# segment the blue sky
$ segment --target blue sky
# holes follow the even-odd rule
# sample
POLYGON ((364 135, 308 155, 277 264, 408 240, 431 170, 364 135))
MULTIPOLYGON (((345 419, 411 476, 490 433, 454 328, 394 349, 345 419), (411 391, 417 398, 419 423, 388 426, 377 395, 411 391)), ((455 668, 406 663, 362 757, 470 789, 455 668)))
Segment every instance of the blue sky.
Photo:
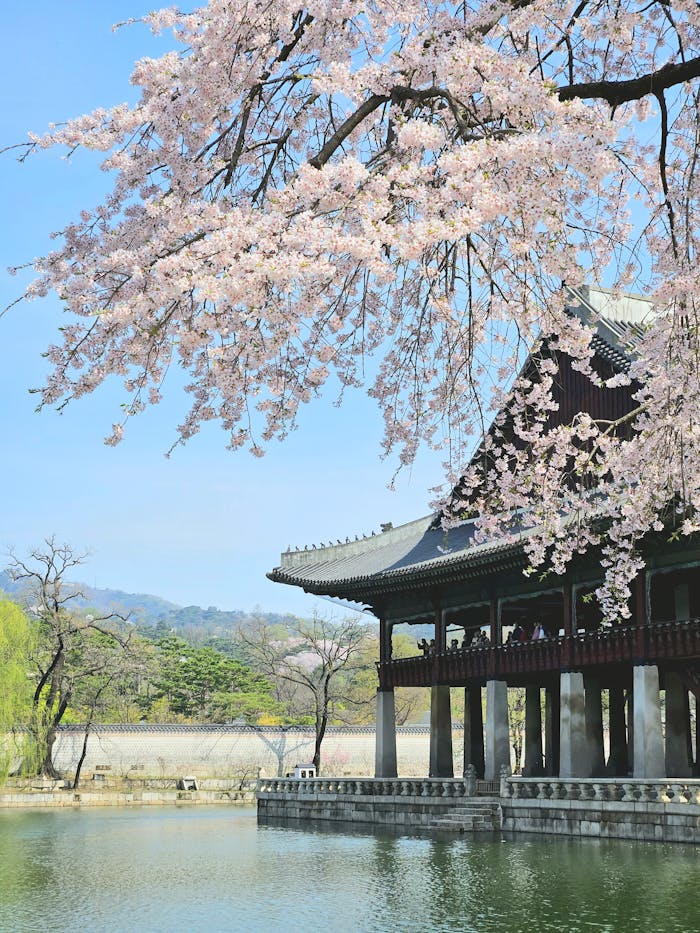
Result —
MULTIPOLYGON (((0 556, 12 547, 21 554, 50 534, 91 552, 82 576, 88 584, 156 594, 182 604, 292 612, 302 615, 331 608, 293 588, 272 584, 264 578, 286 547, 376 531, 381 522, 401 523, 427 513, 428 488, 440 480, 440 456, 425 453, 411 471, 400 474, 395 493, 387 489, 395 463, 379 461, 381 420, 374 403, 358 392, 339 410, 329 398, 311 404, 301 417, 299 429, 283 444, 274 445, 263 460, 225 450, 225 434, 213 425, 166 460, 187 402, 174 391, 163 404, 129 423, 124 442, 115 449, 101 443, 119 414, 120 395, 108 386, 70 406, 61 416, 51 410, 35 414, 36 400, 28 390, 41 384, 46 365, 40 355, 56 336, 62 313, 55 298, 17 306, 0 318, 2 430, 4 456, 0 459, 0 556)), ((25 134, 91 110, 134 98, 128 80, 134 60, 164 51, 168 40, 154 38, 141 24, 111 32, 111 25, 146 13, 154 4, 130 0, 23 0, 5 21, 3 55, 0 61, 0 147, 27 139, 25 134)), ((30 261, 50 248, 49 234, 100 200, 108 180, 90 158, 79 157, 68 163, 56 152, 41 153, 20 166, 11 152, 0 156, 0 308, 15 299, 32 276, 9 277, 5 268, 30 261)))

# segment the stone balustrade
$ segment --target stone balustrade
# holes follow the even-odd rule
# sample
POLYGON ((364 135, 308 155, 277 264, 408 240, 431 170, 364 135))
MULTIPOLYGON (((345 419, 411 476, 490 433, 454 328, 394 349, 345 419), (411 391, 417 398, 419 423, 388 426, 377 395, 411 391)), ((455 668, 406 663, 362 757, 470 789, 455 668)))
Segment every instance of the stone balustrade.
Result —
POLYGON ((321 777, 309 779, 285 778, 262 778, 258 781, 257 790, 258 797, 274 794, 291 795, 298 797, 315 797, 329 795, 387 797, 457 798, 469 797, 475 793, 475 782, 472 775, 466 777, 453 779, 431 778, 325 778, 321 777))
POLYGON ((700 806, 700 779, 679 779, 635 780, 624 778, 604 779, 600 778, 582 779, 536 778, 516 778, 502 775, 500 795, 503 800, 564 801, 644 803, 675 804, 692 804, 700 806))

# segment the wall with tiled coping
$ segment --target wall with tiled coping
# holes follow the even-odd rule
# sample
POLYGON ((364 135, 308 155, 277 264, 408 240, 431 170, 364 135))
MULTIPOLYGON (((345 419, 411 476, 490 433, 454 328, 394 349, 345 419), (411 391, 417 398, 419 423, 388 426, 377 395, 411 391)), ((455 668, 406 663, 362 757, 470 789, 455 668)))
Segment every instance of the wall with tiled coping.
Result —
MULTIPOLYGON (((118 777, 182 775, 186 773, 211 777, 241 774, 257 775, 259 768, 266 775, 284 774, 292 770, 296 763, 311 760, 315 741, 313 728, 299 727, 284 729, 274 727, 159 725, 134 724, 127 726, 96 726, 89 739, 85 773, 105 768, 118 777)), ((334 774, 373 774, 375 761, 375 731, 373 727, 337 728, 328 729, 322 748, 322 772, 334 774)), ((400 773, 415 776, 427 774, 429 764, 429 727, 400 727, 397 731, 397 754, 400 773)), ((74 771, 82 749, 83 730, 77 727, 60 730, 55 748, 54 763, 59 771, 69 773, 74 771)), ((462 730, 454 729, 455 773, 461 773, 462 730)))

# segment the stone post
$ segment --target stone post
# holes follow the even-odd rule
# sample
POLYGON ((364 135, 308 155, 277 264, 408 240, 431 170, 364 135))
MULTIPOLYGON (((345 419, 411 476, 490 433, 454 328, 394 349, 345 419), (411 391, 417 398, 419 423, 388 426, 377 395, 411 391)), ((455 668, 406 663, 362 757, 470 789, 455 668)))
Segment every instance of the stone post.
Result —
POLYGON ((560 764, 559 777, 564 778, 585 778, 590 776, 590 759, 585 724, 585 698, 583 674, 577 671, 563 671, 560 676, 560 764))
POLYGON ((523 770, 523 775, 529 777, 536 777, 544 775, 542 750, 541 694, 539 685, 527 685, 525 700, 525 754, 523 770))
POLYGON ((627 741, 624 688, 620 686, 610 686, 609 691, 609 721, 610 753, 608 763, 608 773, 612 776, 626 776, 629 771, 629 761, 627 741))
POLYGON ((450 687, 441 685, 432 685, 431 690, 430 750, 430 764, 429 777, 450 778, 454 777, 453 762, 451 710, 450 697, 450 687))
POLYGON ((395 698, 393 689, 383 690, 377 689, 375 752, 375 778, 397 778, 396 732, 395 713, 395 698))
POLYGON ((484 778, 484 742, 481 685, 471 685, 465 687, 464 708, 464 774, 466 775, 469 765, 474 766, 476 777, 484 778))
POLYGON ((585 701, 585 721, 590 769, 589 777, 601 777, 605 775, 605 762, 603 738, 603 717, 601 689, 599 679, 587 675, 584 679, 585 701))
POLYGON ((486 728, 485 757, 485 780, 498 780, 503 765, 510 770, 510 748, 507 697, 507 685, 506 681, 488 680, 486 686, 486 728))
POLYGON ((558 683, 546 686, 545 697, 545 759, 546 775, 551 777, 558 776, 559 772, 560 742, 560 708, 559 687, 558 683))
POLYGON ((692 769, 688 754, 689 704, 688 691, 679 675, 673 672, 668 672, 665 676, 665 768, 666 777, 687 777, 691 775, 692 769))
POLYGON ((633 709, 634 731, 633 778, 659 778, 664 776, 665 765, 661 718, 658 666, 650 664, 642 664, 633 666, 633 709))

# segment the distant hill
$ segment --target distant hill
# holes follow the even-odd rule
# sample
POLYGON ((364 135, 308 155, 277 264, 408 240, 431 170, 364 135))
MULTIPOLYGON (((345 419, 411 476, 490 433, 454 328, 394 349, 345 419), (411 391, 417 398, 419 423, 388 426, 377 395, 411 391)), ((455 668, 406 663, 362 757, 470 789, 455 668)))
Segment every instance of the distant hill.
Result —
MULTIPOLYGON (((83 610, 94 610, 101 615, 112 613, 128 616, 131 621, 148 635, 148 630, 157 628, 159 633, 172 630, 194 640, 229 634, 239 625, 253 616, 260 617, 271 623, 285 625, 295 619, 294 615, 263 612, 250 613, 240 610, 224 611, 214 607, 204 608, 197 606, 183 607, 157 596, 149 594, 136 594, 114 589, 92 587, 86 584, 73 583, 69 585, 81 594, 74 599, 73 606, 83 610)), ((0 570, 0 589, 16 598, 21 594, 22 584, 13 582, 6 572, 0 570)))

